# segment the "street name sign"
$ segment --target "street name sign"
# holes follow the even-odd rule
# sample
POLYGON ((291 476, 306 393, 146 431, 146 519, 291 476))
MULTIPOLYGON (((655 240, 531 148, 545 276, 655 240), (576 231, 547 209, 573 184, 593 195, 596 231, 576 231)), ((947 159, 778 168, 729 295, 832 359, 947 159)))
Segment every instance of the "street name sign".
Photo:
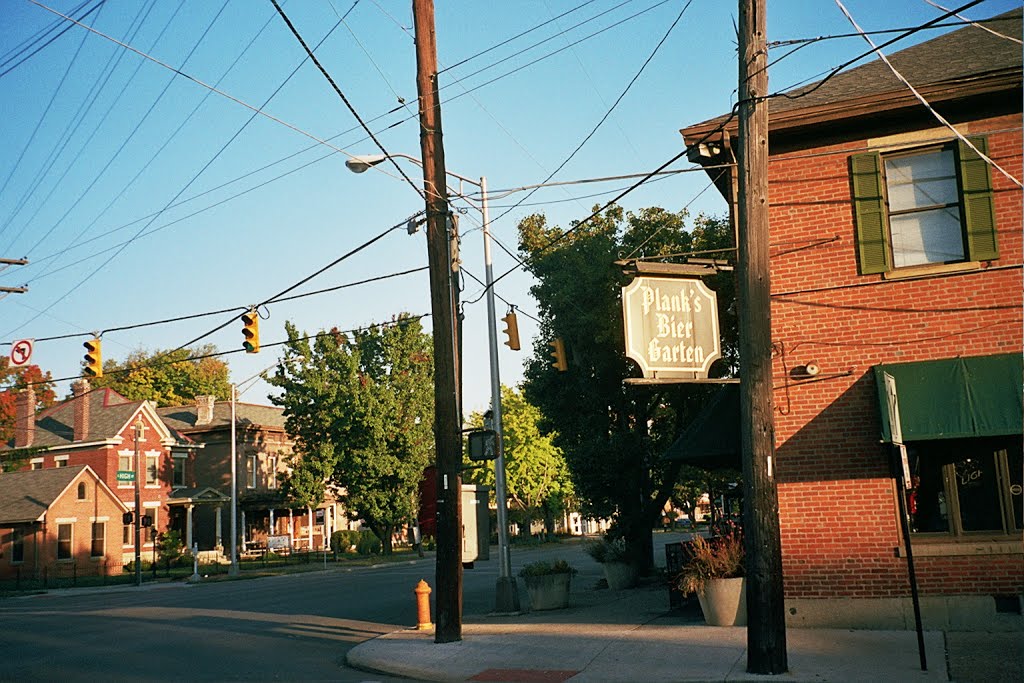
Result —
POLYGON ((135 471, 122 471, 120 470, 116 472, 116 480, 119 482, 135 482, 135 471))
POLYGON ((625 354, 639 365, 645 378, 706 378, 711 364, 721 356, 717 303, 716 295, 700 279, 672 277, 638 277, 622 289, 622 297, 625 337, 625 354))

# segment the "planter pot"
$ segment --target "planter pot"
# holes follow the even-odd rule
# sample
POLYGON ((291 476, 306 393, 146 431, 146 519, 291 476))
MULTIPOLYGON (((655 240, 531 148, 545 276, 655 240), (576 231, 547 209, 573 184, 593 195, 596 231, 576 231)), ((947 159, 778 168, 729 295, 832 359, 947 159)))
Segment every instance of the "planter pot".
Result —
POLYGON ((747 618, 746 611, 745 578, 714 579, 709 580, 702 591, 697 591, 698 599, 707 624, 717 626, 741 626, 746 625, 747 618))
POLYGON ((548 610, 564 608, 568 607, 571 574, 566 573, 539 576, 523 577, 530 600, 531 610, 548 610))
POLYGON ((632 564, 623 562, 604 562, 603 567, 604 575, 610 590, 620 590, 635 587, 638 580, 638 571, 632 564))

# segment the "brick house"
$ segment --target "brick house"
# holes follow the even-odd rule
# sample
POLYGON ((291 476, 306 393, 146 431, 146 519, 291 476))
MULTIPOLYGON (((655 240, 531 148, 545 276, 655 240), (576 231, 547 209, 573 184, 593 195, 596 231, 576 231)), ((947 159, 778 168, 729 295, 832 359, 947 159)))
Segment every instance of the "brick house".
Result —
MULTIPOLYGON (((289 471, 289 462, 294 453, 294 442, 285 431, 283 409, 277 407, 235 402, 236 466, 239 536, 242 552, 267 547, 268 538, 274 536, 296 549, 323 549, 329 546, 331 532, 351 526, 342 508, 328 491, 325 502, 314 508, 296 505, 285 496, 279 485, 289 471)), ((191 441, 203 445, 203 456, 195 463, 196 490, 217 490, 230 498, 231 430, 231 402, 217 402, 214 396, 198 396, 194 405, 158 408, 157 412, 166 424, 191 441)), ((208 536, 215 527, 226 540, 230 534, 230 519, 225 515, 220 521, 204 519, 201 527, 208 536)), ((179 491, 176 496, 192 495, 192 491, 179 491)))
MULTIPOLYGON (((1022 542, 1022 197, 1021 128, 1022 94, 1020 45, 971 25, 890 55, 891 62, 952 125, 1013 178, 994 168, 930 113, 880 60, 770 100, 769 168, 771 300, 776 455, 787 621, 792 626, 913 628, 909 580, 902 536, 883 373, 894 376, 913 487, 908 493, 912 545, 926 626, 1021 630, 1021 595, 1024 591, 1024 546, 1022 542)), ((735 121, 719 131, 724 116, 681 130, 687 146, 699 143, 690 158, 707 166, 734 163, 735 121)), ((985 26, 1006 36, 1021 37, 1021 11, 1017 8, 985 26)), ((707 169, 731 207, 735 204, 733 170, 707 169)))
MULTIPOLYGON (((20 466, 30 471, 56 469, 86 465, 130 511, 135 508, 135 483, 118 479, 118 472, 138 471, 141 514, 149 517, 154 531, 159 533, 172 528, 172 491, 194 485, 195 451, 202 447, 185 440, 166 425, 150 402, 129 400, 109 388, 91 390, 87 380, 72 384, 72 398, 34 415, 35 401, 31 387, 16 396, 15 436, 9 444, 0 445, 0 450, 24 450, 27 454, 20 466), (135 461, 136 448, 140 459, 137 471, 135 461), (138 443, 136 447, 136 425, 140 425, 138 443)), ((126 525, 108 538, 117 540, 125 562, 134 559, 134 531, 130 525, 126 525)), ((144 534, 141 552, 146 556, 153 551, 153 534, 144 534)), ((184 540, 190 535, 189 529, 178 526, 184 540)), ((16 472, 0 474, 5 477, 16 472)))
POLYGON ((88 464, 67 467, 10 472, 0 475, 0 579, 16 577, 39 578, 44 571, 55 576, 120 574, 122 569, 122 515, 129 509, 88 464))

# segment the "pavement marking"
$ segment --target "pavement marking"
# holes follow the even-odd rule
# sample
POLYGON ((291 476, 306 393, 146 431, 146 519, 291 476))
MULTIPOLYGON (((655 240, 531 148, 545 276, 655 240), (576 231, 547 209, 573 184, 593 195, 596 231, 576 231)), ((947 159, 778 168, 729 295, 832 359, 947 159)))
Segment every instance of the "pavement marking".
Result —
POLYGON ((577 670, 518 669, 488 669, 478 673, 468 680, 473 681, 480 681, 496 683, 562 683, 581 672, 577 670))

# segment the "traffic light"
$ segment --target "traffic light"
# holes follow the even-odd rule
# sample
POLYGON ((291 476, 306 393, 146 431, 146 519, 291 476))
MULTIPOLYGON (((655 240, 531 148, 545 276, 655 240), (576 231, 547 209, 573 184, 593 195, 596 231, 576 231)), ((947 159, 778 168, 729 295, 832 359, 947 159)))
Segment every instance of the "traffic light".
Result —
POLYGON ((560 371, 565 372, 568 368, 565 349, 563 341, 561 338, 556 338, 549 344, 553 347, 553 351, 550 355, 555 359, 552 365, 560 371))
POLYGON ((240 317, 244 324, 243 333, 244 338, 243 347, 247 353, 258 353, 260 348, 259 335, 259 317, 255 309, 247 312, 240 317))
POLYGON ((85 364, 84 373, 87 377, 101 378, 103 374, 102 363, 101 341, 98 337, 84 343, 83 345, 86 350, 84 357, 85 364))
POLYGON ((501 319, 507 324, 504 333, 508 335, 509 339, 503 343, 508 346, 512 350, 517 351, 521 349, 516 315, 513 309, 501 319))
POLYGON ((124 525, 129 525, 133 523, 134 519, 134 515, 132 511, 128 511, 123 513, 122 517, 122 521, 124 525))

